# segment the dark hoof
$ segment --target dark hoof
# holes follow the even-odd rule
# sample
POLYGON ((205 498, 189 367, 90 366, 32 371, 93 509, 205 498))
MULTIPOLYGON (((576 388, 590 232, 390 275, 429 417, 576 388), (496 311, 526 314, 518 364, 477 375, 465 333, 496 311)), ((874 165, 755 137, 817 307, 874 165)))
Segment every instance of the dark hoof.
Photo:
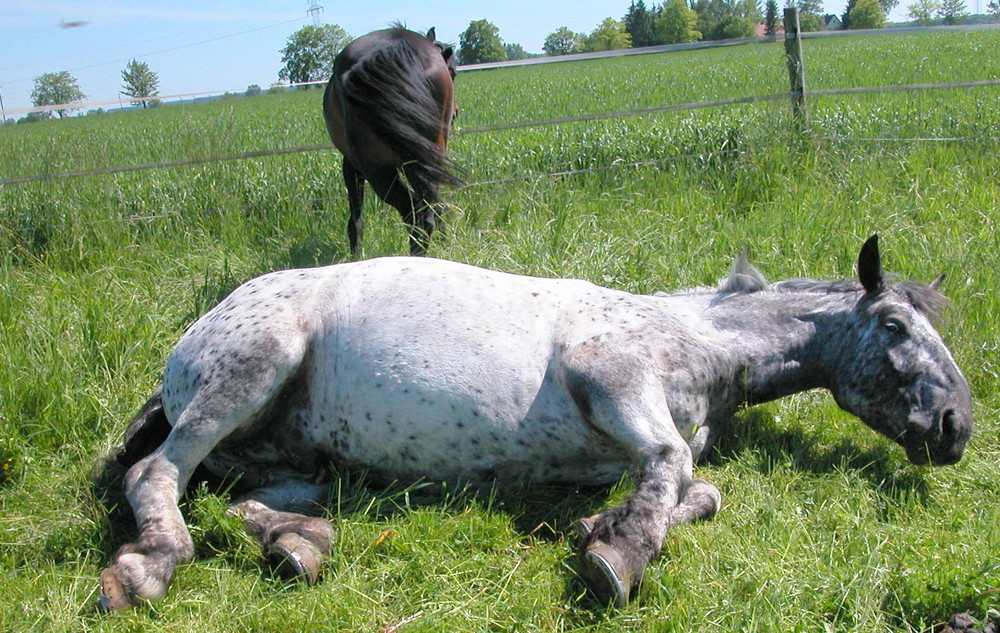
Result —
POLYGON ((266 554, 268 562, 272 569, 283 578, 290 580, 301 580, 310 585, 314 584, 318 581, 322 559, 321 555, 317 548, 303 536, 293 532, 289 532, 282 535, 268 547, 266 554))
POLYGON ((583 567, 581 575, 588 589, 596 599, 604 604, 613 604, 617 607, 625 607, 629 600, 632 583, 632 572, 618 551, 613 547, 601 541, 596 541, 589 545, 583 555, 583 567))
POLYGON ((585 538, 593 532, 596 520, 599 515, 595 515, 590 517, 580 519, 573 524, 572 528, 573 530, 579 538, 585 538))
POLYGON ((124 586, 111 567, 103 569, 100 575, 99 608, 104 613, 129 609, 134 605, 128 597, 124 586))

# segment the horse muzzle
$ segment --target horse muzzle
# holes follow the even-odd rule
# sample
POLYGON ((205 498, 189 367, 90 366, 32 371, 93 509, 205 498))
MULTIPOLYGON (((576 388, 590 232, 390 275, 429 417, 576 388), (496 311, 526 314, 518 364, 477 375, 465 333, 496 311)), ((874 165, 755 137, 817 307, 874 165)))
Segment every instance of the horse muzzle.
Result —
POLYGON ((971 408, 957 407, 943 409, 929 428, 924 427, 912 428, 907 433, 903 445, 909 459, 913 464, 938 466, 955 464, 962 458, 965 447, 972 434, 974 426, 971 408))

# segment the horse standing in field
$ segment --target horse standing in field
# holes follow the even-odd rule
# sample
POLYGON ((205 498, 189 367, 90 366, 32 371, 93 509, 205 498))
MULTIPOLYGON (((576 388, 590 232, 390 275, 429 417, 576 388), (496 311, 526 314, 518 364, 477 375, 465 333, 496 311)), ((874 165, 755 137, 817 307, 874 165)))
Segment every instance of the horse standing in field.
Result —
POLYGON ((584 582, 599 599, 623 605, 672 526, 716 513, 722 501, 714 485, 693 477, 693 463, 708 452, 739 408, 812 388, 827 388, 840 406, 903 447, 911 463, 950 464, 959 461, 973 428, 969 387, 931 321, 946 301, 933 285, 885 280, 875 236, 863 244, 858 261, 859 281, 791 280, 770 284, 741 257, 719 287, 643 297, 581 281, 523 277, 435 259, 388 258, 267 274, 247 282, 187 329, 169 358, 161 386, 130 425, 119 461, 129 466, 124 485, 140 531, 136 542, 123 546, 101 575, 102 605, 115 610, 165 595, 177 565, 193 558, 193 544, 177 502, 199 464, 217 475, 238 475, 244 491, 233 505, 272 562, 314 583, 334 532, 327 520, 298 514, 325 500, 329 463, 367 470, 383 480, 477 480, 608 485, 635 471, 637 487, 622 504, 578 522, 584 582))
POLYGON ((445 155, 450 128, 457 111, 453 85, 456 69, 453 49, 436 41, 433 28, 426 36, 396 26, 367 34, 351 42, 336 58, 333 73, 324 93, 323 108, 327 129, 334 144, 343 155, 343 177, 347 188, 350 213, 347 229, 352 255, 358 255, 363 232, 363 211, 364 181, 368 181, 381 199, 397 209, 409 227, 410 253, 424 255, 435 224, 439 185, 461 185, 445 155))

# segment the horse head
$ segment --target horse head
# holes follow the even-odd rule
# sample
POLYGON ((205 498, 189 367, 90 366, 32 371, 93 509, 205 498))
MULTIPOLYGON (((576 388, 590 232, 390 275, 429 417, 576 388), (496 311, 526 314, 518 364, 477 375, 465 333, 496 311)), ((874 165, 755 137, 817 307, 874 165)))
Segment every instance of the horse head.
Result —
POLYGON ((863 244, 858 261, 858 274, 864 292, 852 311, 852 319, 846 338, 838 345, 841 356, 832 392, 840 407, 860 417, 864 423, 900 444, 912 463, 942 465, 958 462, 973 429, 970 389, 966 380, 933 324, 946 299, 936 290, 941 278, 929 285, 910 282, 888 283, 882 268, 876 235, 863 244))
POLYGON ((443 58, 447 66, 452 79, 456 78, 457 69, 454 52, 454 48, 442 42, 436 41, 436 36, 435 27, 431 27, 426 34, 426 38, 436 46, 441 52, 443 58))

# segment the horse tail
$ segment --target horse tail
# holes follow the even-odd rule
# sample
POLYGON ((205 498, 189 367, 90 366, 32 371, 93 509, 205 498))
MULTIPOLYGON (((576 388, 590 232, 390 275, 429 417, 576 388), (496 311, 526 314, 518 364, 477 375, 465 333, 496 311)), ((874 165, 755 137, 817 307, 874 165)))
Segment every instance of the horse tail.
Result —
POLYGON ((118 519, 125 519, 128 504, 124 497, 123 483, 126 472, 136 463, 156 450, 166 439, 172 429, 163 409, 162 387, 157 389, 140 410, 133 418, 126 430, 123 443, 107 455, 94 474, 94 490, 96 495, 118 519))
MULTIPOLYGON (((440 104, 432 79, 428 76, 420 53, 413 44, 404 39, 399 39, 361 59, 346 73, 342 85, 345 108, 350 107, 351 116, 360 118, 384 143, 401 157, 406 165, 408 177, 417 180, 413 184, 422 189, 435 189, 438 185, 461 186, 463 181, 455 173, 456 167, 444 154, 437 141, 442 132, 443 111, 451 107, 450 103, 440 104)), ((452 95, 444 95, 448 101, 452 95)))
MULTIPOLYGON (((110 508, 119 509, 127 504, 123 494, 123 483, 126 472, 139 461, 151 454, 161 446, 170 434, 172 427, 167 418, 163 407, 162 396, 162 386, 159 386, 143 406, 135 415, 127 427, 122 444, 113 450, 100 465, 94 476, 94 488, 97 495, 110 508)), ((203 466, 198 465, 188 484, 188 490, 205 481, 214 483, 215 479, 203 466)))
POLYGON ((159 387, 133 418, 126 430, 123 443, 114 457, 121 466, 127 469, 157 449, 166 439, 172 428, 166 417, 163 407, 162 396, 162 387, 159 387))

